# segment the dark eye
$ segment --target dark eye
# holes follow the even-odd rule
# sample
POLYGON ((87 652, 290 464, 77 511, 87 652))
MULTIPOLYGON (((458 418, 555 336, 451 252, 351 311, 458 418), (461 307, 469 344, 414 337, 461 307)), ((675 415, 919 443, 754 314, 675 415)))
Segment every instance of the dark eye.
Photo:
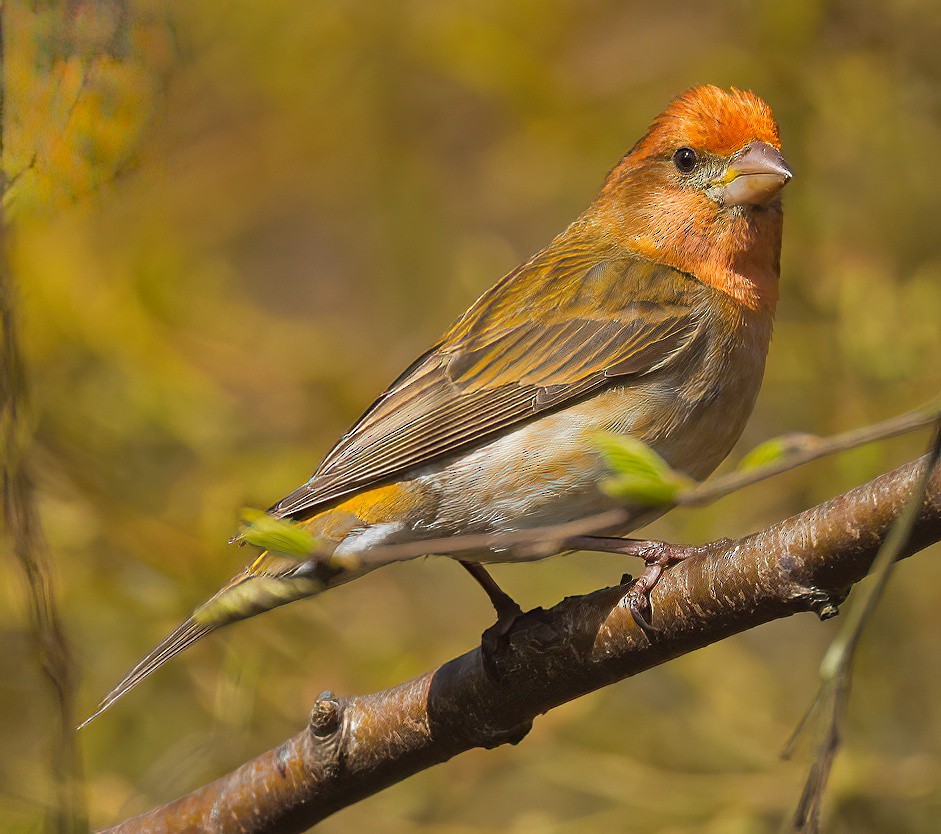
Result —
POLYGON ((687 174, 693 171, 698 160, 696 152, 692 148, 686 147, 681 147, 673 155, 672 159, 677 169, 682 173, 687 174))

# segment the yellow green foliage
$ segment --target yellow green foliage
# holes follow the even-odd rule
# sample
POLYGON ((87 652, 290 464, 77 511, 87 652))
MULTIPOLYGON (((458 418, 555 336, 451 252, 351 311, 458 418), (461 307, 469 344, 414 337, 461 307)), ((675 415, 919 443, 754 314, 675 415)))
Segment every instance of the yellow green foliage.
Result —
POLYGON ((287 520, 276 518, 261 510, 244 508, 241 515, 246 525, 240 534, 240 538, 249 544, 281 554, 302 557, 310 557, 317 545, 316 538, 304 528, 287 520))
POLYGON ((614 474, 599 484, 604 491, 624 502, 653 506, 662 506, 674 503, 682 491, 691 487, 693 483, 689 478, 673 470, 654 449, 634 437, 599 431, 595 437, 595 442, 607 464, 614 474))

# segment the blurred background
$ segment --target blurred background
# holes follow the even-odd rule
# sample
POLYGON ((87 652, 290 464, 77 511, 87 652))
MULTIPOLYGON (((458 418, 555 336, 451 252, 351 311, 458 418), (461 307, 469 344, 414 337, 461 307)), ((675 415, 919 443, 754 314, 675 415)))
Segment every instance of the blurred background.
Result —
MULTIPOLYGON (((8 241, 33 397, 36 440, 32 458, 45 530, 55 557, 62 614, 81 675, 77 709, 83 714, 162 636, 250 556, 226 545, 243 506, 266 507, 307 478, 323 454, 387 383, 491 283, 543 245, 588 203, 608 170, 675 93, 702 81, 755 89, 773 106, 795 179, 787 191, 781 305, 763 392, 735 458, 762 439, 792 430, 829 433, 870 423, 924 402, 941 388, 941 164, 941 6, 931 0, 796 0, 786 3, 487 0, 163 3, 152 0, 5 2, 8 241)), ((776 832, 798 795, 811 750, 782 763, 780 749, 815 692, 817 666, 838 624, 803 615, 739 636, 557 709, 519 747, 470 752, 328 819, 319 830, 478 834, 776 832)), ((346 587, 226 630, 181 656, 82 733, 92 821, 97 827, 173 798, 299 731, 318 692, 359 693, 394 685, 474 646, 493 616, 485 597, 453 562, 432 558, 386 568, 346 587)), ((937 548, 902 565, 861 649, 846 738, 826 805, 830 832, 941 831, 941 555, 937 548)), ((54 706, 30 641, 24 583, 9 559, 0 599, 0 830, 37 831, 47 801, 54 706)), ((702 510, 674 512, 647 534, 691 543, 746 533, 828 498, 918 454, 921 436, 885 443, 803 468, 702 510)), ((636 562, 588 554, 493 570, 499 581, 527 607, 617 582, 636 562)))

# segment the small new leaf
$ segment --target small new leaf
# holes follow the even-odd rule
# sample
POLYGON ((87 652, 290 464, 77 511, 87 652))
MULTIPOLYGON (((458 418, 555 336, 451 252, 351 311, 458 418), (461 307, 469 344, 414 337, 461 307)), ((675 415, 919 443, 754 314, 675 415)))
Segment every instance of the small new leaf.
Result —
POLYGON ((810 450, 821 441, 816 435, 806 433, 794 432, 770 439, 761 443, 749 451, 739 462, 737 469, 742 472, 753 471, 780 461, 789 455, 810 450))
POLYGON ((277 518, 263 511, 251 508, 244 508, 240 514, 246 525, 239 538, 256 546, 285 555, 309 558, 317 547, 317 538, 303 528, 289 521, 277 518))
POLYGON ((623 501, 650 506, 670 505, 676 503, 681 493, 695 485, 690 478, 672 469, 662 457, 648 445, 633 437, 600 431, 595 434, 594 439, 607 464, 614 471, 614 476, 599 483, 600 488, 609 495, 623 501))

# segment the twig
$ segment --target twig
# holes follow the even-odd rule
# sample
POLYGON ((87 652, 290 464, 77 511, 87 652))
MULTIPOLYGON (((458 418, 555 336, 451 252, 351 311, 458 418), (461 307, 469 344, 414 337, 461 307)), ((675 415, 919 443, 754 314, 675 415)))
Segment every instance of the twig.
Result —
POLYGON ((823 438, 812 435, 801 435, 801 446, 778 460, 756 469, 736 472, 708 481, 683 494, 677 504, 685 506, 699 506, 711 503, 734 492, 826 456, 832 455, 931 426, 941 418, 941 405, 935 400, 920 409, 916 409, 875 424, 823 438))
POLYGON ((941 458, 941 422, 938 421, 927 457, 909 498, 878 552, 872 566, 873 580, 850 607, 838 633, 831 644, 821 664, 821 686, 810 708, 787 744, 784 757, 790 757, 799 737, 810 724, 812 717, 830 705, 822 736, 791 824, 791 831, 812 834, 819 832, 822 803, 833 764, 840 747, 843 722, 847 710, 852 678, 852 667, 858 645, 866 625, 870 622, 883 596, 893 569, 910 538, 926 496, 932 473, 941 458))

